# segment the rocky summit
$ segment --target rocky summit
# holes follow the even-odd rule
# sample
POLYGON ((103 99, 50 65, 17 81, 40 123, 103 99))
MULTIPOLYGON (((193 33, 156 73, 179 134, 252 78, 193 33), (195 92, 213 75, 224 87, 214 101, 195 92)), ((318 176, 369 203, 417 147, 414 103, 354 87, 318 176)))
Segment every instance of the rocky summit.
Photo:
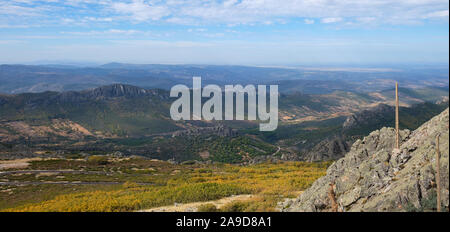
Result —
POLYGON ((449 108, 433 118, 414 131, 404 130, 400 132, 401 142, 400 149, 394 149, 395 139, 395 130, 391 128, 383 128, 373 132, 363 139, 355 142, 348 153, 329 167, 326 175, 318 180, 295 200, 288 200, 280 204, 283 211, 321 212, 332 211, 344 212, 357 211, 429 211, 436 210, 436 175, 437 171, 436 162, 436 137, 440 135, 439 147, 440 151, 441 201, 443 210, 448 211, 449 203, 449 108))

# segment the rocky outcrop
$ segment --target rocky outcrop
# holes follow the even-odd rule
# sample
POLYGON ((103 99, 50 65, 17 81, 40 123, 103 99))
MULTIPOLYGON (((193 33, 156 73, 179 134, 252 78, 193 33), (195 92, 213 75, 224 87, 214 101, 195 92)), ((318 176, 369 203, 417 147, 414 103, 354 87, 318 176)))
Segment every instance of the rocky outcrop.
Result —
POLYGON ((329 160, 336 160, 342 157, 350 150, 350 146, 349 142, 345 140, 345 137, 341 136, 337 136, 337 137, 326 139, 322 141, 306 152, 301 156, 302 160, 310 162, 329 160))
POLYGON ((154 89, 149 90, 129 85, 121 84, 114 84, 110 85, 101 87, 90 90, 79 91, 79 92, 74 91, 64 92, 58 95, 57 96, 57 100, 65 102, 77 102, 85 100, 97 100, 113 98, 122 97, 128 98, 132 98, 150 96, 159 96, 163 99, 168 99, 169 95, 165 91, 161 91, 154 89))
POLYGON ((331 160, 336 160, 343 157, 350 150, 351 144, 355 141, 354 137, 364 135, 375 129, 381 128, 387 121, 393 121, 394 108, 385 104, 379 104, 372 108, 359 112, 347 117, 346 121, 343 123, 341 133, 325 139, 310 148, 303 149, 300 153, 301 160, 312 162, 331 160), (346 134, 350 132, 348 137, 346 134))
POLYGON ((348 117, 347 118, 343 125, 343 129, 346 130, 357 127, 366 126, 364 125, 374 124, 375 121, 379 121, 383 120, 386 116, 387 115, 393 115, 394 113, 394 108, 391 106, 384 104, 378 104, 377 106, 357 113, 352 115, 348 117))
POLYGON ((449 101, 449 97, 447 96, 443 96, 440 100, 436 101, 435 105, 436 104, 446 104, 447 102, 447 105, 449 101))
POLYGON ((89 91, 85 91, 84 94, 89 96, 93 98, 98 98, 119 97, 123 97, 121 96, 129 97, 133 97, 144 96, 148 95, 150 91, 145 89, 129 85, 119 84, 113 84, 115 85, 111 85, 97 88, 89 91))
POLYGON ((431 210, 436 193, 436 187, 435 174, 437 169, 435 165, 436 149, 435 141, 438 134, 440 135, 441 167, 440 166, 441 177, 442 199, 444 207, 448 210, 449 200, 449 110, 447 109, 417 129, 413 133, 407 130, 401 131, 401 149, 393 149, 395 140, 395 131, 391 128, 384 128, 373 132, 362 140, 357 140, 352 146, 350 152, 329 167, 326 176, 319 179, 307 190, 294 200, 287 201, 282 204, 283 211, 306 211, 310 212, 331 211, 331 203, 329 195, 330 184, 334 184, 334 192, 340 211, 398 211, 431 210))
POLYGON ((152 102, 152 98, 159 100, 169 100, 170 98, 168 91, 157 89, 146 89, 130 85, 120 84, 114 84, 112 85, 104 86, 92 89, 80 91, 69 91, 60 93, 56 92, 30 93, 15 95, 0 95, 0 106, 10 104, 19 108, 22 107, 30 109, 53 106, 63 103, 77 104, 81 102, 94 101, 122 98, 129 99, 138 98, 142 97, 147 98, 152 102))

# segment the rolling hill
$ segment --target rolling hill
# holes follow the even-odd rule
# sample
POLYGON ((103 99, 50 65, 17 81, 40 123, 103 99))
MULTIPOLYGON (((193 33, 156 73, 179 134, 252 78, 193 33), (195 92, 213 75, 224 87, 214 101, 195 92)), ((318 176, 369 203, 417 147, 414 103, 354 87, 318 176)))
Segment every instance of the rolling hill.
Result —
MULTIPOLYGON (((279 103, 280 124, 275 132, 258 132, 258 123, 246 121, 173 121, 169 114, 169 106, 175 99, 169 97, 169 92, 161 89, 147 89, 124 84, 115 84, 79 91, 29 93, 0 95, 0 150, 7 154, 15 154, 34 155, 38 152, 62 153, 106 153, 119 151, 128 155, 141 155, 160 159, 187 160, 208 160, 222 162, 249 162, 257 156, 263 156, 270 159, 326 160, 340 158, 354 140, 384 125, 391 125, 393 121, 393 110, 391 106, 385 105, 381 114, 371 114, 371 109, 379 103, 390 102, 389 96, 381 98, 379 94, 375 97, 370 94, 340 91, 324 94, 304 94, 296 92, 280 95, 279 103), (275 153, 278 147, 282 148, 280 152, 275 153), (353 123, 343 123, 353 119, 353 123), (367 124, 359 122, 371 121, 367 124)), ((436 104, 425 102, 425 98, 431 99, 445 93, 424 91, 422 95, 414 95, 418 101, 423 103, 401 108, 402 127, 414 129, 421 123, 442 111, 449 103, 436 104)))

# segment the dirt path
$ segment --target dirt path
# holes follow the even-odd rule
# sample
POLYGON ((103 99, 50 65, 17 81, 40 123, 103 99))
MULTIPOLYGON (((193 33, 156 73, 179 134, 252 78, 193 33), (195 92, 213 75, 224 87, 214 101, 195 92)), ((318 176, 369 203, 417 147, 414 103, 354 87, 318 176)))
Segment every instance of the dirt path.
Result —
POLYGON ((101 171, 90 171, 70 170, 18 170, 16 171, 0 171, 0 176, 2 175, 21 174, 35 174, 44 173, 59 174, 63 173, 78 174, 108 174, 107 172, 101 171))
POLYGON ((218 208, 219 208, 228 203, 235 201, 241 201, 248 200, 254 197, 254 195, 235 195, 237 196, 233 196, 224 198, 218 200, 203 202, 198 202, 182 204, 177 204, 169 206, 166 206, 148 209, 137 211, 140 212, 196 212, 198 207, 205 204, 213 204, 218 208))
MULTIPOLYGON (((82 181, 70 181, 72 182, 66 181, 41 181, 43 182, 35 181, 11 181, 9 182, 0 182, 0 185, 22 186, 25 185, 47 185, 51 184, 58 185, 122 185, 126 183, 127 182, 112 182, 100 181, 96 182, 94 181, 90 182, 82 181)), ((155 185, 154 183, 138 182, 135 184, 142 185, 155 185)))
POLYGON ((277 151, 271 155, 273 156, 279 153, 281 149, 281 147, 279 146, 277 146, 277 151))
POLYGON ((0 160, 0 170, 13 169, 22 169, 28 167, 31 161, 35 161, 42 160, 42 158, 28 158, 26 159, 5 160, 0 160))

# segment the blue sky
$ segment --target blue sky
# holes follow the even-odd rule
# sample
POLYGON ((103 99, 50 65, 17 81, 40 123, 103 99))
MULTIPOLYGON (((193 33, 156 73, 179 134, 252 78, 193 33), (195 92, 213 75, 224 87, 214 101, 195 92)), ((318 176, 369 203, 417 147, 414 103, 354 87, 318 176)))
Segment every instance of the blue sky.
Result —
POLYGON ((103 63, 110 62, 151 63, 179 63, 271 65, 340 64, 448 63, 449 49, 449 0, 261 0, 123 0, 119 1, 103 0, 96 1, 92 0, 0 0, 0 63, 26 63, 38 61, 82 61, 103 63))

